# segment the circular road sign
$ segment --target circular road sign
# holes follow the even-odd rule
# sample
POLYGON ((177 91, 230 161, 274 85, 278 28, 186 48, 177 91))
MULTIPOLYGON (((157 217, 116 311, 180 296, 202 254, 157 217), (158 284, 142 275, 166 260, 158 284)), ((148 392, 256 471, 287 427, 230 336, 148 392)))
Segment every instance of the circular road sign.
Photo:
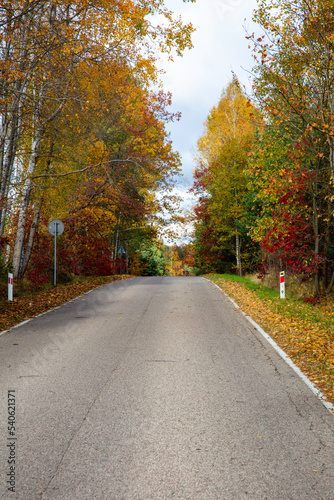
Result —
POLYGON ((53 219, 48 225, 48 230, 50 234, 54 236, 58 236, 62 234, 64 230, 64 225, 62 221, 57 219, 53 219))

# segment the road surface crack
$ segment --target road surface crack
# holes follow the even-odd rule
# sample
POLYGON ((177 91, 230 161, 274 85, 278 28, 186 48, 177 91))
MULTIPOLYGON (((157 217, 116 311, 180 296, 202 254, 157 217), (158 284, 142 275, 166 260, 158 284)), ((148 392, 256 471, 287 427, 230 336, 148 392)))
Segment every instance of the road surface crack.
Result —
POLYGON ((105 382, 101 387, 96 396, 90 405, 85 414, 78 428, 74 431, 72 436, 69 440, 65 450, 62 454, 58 464, 52 476, 47 484, 44 489, 40 492, 40 496, 42 499, 49 488, 51 484, 57 475, 63 463, 64 459, 70 448, 75 438, 85 423, 88 419, 89 415, 105 388, 110 382, 113 375, 118 369, 120 365, 123 361, 126 354, 128 352, 137 332, 138 328, 149 307, 153 297, 152 294, 143 312, 138 319, 137 323, 126 347, 120 356, 115 366, 111 371, 105 382))

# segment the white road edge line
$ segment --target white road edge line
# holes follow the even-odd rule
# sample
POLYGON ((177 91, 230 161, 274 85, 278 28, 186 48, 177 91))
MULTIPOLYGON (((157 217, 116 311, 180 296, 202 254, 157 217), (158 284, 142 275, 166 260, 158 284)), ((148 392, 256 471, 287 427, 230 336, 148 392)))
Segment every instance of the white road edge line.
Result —
POLYGON ((246 318, 258 331, 269 343, 284 360, 295 372, 303 381, 309 388, 317 398, 321 400, 325 407, 332 413, 334 413, 334 405, 326 400, 326 398, 318 388, 308 378, 293 362, 289 357, 267 333, 250 317, 244 312, 240 310, 240 308, 236 302, 227 295, 217 284, 212 281, 205 278, 209 282, 214 284, 228 299, 246 318))
MULTIPOLYGON (((17 328, 24 325, 37 318, 44 315, 56 310, 65 305, 75 301, 75 300, 79 299, 84 296, 99 288, 108 284, 110 283, 105 283, 86 292, 68 301, 67 301, 60 305, 46 311, 21 322, 20 323, 13 326, 7 330, 2 331, 0 332, 0 336, 6 333, 8 333, 17 328)), ((109 282, 112 283, 114 282, 109 282)))

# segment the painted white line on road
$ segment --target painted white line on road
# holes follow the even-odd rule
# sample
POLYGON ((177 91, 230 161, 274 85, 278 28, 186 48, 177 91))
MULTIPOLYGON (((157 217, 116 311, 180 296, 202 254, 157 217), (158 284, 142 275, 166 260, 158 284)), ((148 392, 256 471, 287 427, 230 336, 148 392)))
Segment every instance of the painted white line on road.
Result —
POLYGON ((234 300, 229 297, 217 284, 206 278, 209 282, 214 284, 229 300, 245 317, 258 331, 269 343, 284 360, 295 372, 304 382, 309 388, 321 401, 328 410, 332 413, 334 412, 334 405, 326 400, 326 397, 322 393, 294 363, 291 359, 265 331, 250 317, 244 312, 240 310, 240 307, 236 304, 234 300))
POLYGON ((0 332, 0 336, 6 333, 8 333, 15 329, 20 327, 41 316, 56 310, 57 309, 58 309, 62 306, 58 306, 56 307, 44 312, 30 318, 21 322, 20 323, 15 325, 9 329, 4 331, 0 332))
POLYGON ((13 326, 7 330, 2 331, 0 332, 0 336, 6 333, 8 333, 15 329, 28 323, 34 319, 49 313, 56 310, 65 305, 75 301, 81 298, 97 289, 101 288, 111 283, 113 283, 117 281, 122 281, 123 283, 123 280, 116 280, 109 283, 106 283, 87 291, 80 295, 72 299, 65 302, 60 305, 46 311, 21 322, 20 323, 13 326))

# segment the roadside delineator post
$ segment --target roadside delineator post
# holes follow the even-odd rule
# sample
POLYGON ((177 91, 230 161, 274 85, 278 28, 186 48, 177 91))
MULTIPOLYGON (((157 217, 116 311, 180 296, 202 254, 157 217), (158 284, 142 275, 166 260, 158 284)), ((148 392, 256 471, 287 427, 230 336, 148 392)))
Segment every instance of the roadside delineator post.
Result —
POLYGON ((281 299, 285 299, 285 272, 283 271, 284 272, 280 272, 280 297, 281 299))
POLYGON ((13 301, 13 275, 12 273, 8 273, 8 301, 13 301))

